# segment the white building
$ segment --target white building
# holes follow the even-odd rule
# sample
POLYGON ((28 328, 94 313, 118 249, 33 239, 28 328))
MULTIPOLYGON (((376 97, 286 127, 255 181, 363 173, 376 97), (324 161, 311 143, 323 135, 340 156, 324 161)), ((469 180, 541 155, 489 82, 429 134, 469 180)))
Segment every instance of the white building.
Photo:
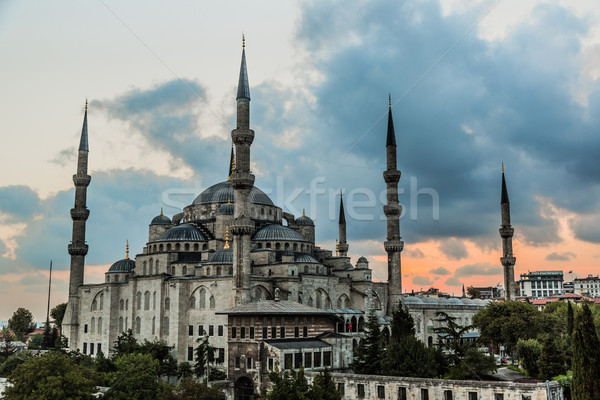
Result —
POLYGON ((529 271, 528 273, 522 274, 520 276, 519 284, 521 296, 539 298, 548 297, 557 294, 563 294, 563 271, 529 271))

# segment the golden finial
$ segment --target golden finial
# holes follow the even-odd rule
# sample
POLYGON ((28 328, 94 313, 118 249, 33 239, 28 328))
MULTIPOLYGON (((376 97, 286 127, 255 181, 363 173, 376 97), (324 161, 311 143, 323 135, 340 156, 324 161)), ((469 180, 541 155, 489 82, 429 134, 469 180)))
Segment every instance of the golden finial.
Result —
POLYGON ((336 256, 339 256, 339 243, 337 238, 336 241, 336 256))
POLYGON ((306 216, 305 211, 305 209, 303 209, 303 212, 302 216, 305 217, 306 216))
POLYGON ((165 215, 163 213, 163 207, 161 207, 160 217, 161 216, 165 215))
POLYGON ((226 227, 225 238, 225 242, 224 249, 228 249, 230 248, 229 243, 229 237, 228 226, 226 227))
POLYGON ((88 100, 86 96, 85 109, 86 112, 88 108, 88 100))
POLYGON ((504 166, 502 161, 502 173, 504 173, 504 166))
POLYGON ((243 49, 245 49, 245 36, 243 32, 242 33, 243 45, 243 49))
POLYGON ((231 205, 230 198, 228 195, 227 205, 231 205))
POLYGON ((389 107, 391 108, 391 104, 392 106, 391 101, 391 92, 388 96, 389 103, 389 107))
POLYGON ((129 258, 129 248, 128 239, 126 242, 126 254, 125 259, 128 260, 129 258))

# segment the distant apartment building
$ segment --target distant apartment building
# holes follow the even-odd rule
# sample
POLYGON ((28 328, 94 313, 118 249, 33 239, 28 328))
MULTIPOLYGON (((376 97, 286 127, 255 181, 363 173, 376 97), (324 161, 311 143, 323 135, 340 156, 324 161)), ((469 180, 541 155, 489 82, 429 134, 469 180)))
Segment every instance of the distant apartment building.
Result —
POLYGON ((541 298, 563 293, 563 271, 530 271, 520 275, 519 286, 521 296, 539 298, 541 298))
POLYGON ((578 278, 574 279, 573 284, 574 294, 586 295, 592 297, 600 297, 600 276, 589 275, 584 278, 578 278))
POLYGON ((489 299, 500 298, 504 296, 504 291, 502 287, 503 286, 497 285, 499 286, 479 287, 475 287, 473 288, 480 292, 479 293, 478 298, 483 299, 489 299))

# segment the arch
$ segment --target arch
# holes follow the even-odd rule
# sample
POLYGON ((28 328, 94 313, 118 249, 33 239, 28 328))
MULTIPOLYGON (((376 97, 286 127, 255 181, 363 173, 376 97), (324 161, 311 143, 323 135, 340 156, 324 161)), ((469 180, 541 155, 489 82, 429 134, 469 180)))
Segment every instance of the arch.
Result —
POLYGON ((165 310, 168 311, 170 310, 170 298, 168 297, 166 298, 165 299, 165 310))
POLYGON ((309 273, 309 267, 308 265, 304 265, 304 273, 307 274, 309 273))
POLYGON ((95 317, 93 317, 91 318, 90 327, 90 332, 93 333, 95 332, 95 317))
POLYGON ((324 289, 320 288, 319 288, 315 290, 311 296, 311 299, 314 299, 314 307, 319 308, 323 308, 327 309, 331 308, 331 302, 330 298, 328 294, 324 289))
POLYGON ((202 287, 199 292, 199 308, 201 309, 205 309, 206 307, 206 296, 207 290, 203 287, 202 287))
POLYGON ((101 310, 103 310, 104 295, 102 292, 99 297, 100 297, 99 308, 101 310))
POLYGON ((174 266, 173 265, 171 271, 172 275, 175 275, 176 273, 176 267, 174 266))
POLYGON ((217 267, 216 270, 216 274, 217 276, 221 276, 222 272, 222 268, 221 267, 217 267))
POLYGON ((166 249, 168 253, 169 252, 171 251, 171 243, 169 243, 166 245, 166 249))
POLYGON ((254 385, 252 381, 249 377, 241 376, 235 383, 235 393, 234 398, 237 400, 249 400, 254 399, 254 385))
POLYGON ((148 271, 148 275, 152 275, 153 271, 153 265, 151 262, 149 265, 148 271))
POLYGON ((102 317, 100 317, 98 318, 97 327, 98 327, 97 332, 98 334, 102 334, 102 317))
POLYGON ((120 310, 124 310, 124 301, 122 298, 119 303, 119 306, 120 310))
POLYGON ((195 309, 196 307, 196 300, 195 296, 192 295, 189 300, 189 308, 191 309, 195 309))
POLYGON ((123 322, 123 317, 119 317, 119 331, 121 334, 124 330, 123 322))
POLYGON ((135 321, 135 332, 136 334, 140 334, 141 330, 141 318, 138 316, 135 321))
POLYGON ((137 292, 136 296, 136 300, 137 306, 135 307, 139 310, 141 310, 142 300, 142 296, 141 292, 137 292))
POLYGON ((293 250, 295 253, 298 249, 298 247, 297 243, 294 243, 293 246, 293 250))
POLYGON ((271 248, 271 243, 269 242, 266 243, 266 248, 270 248, 269 249, 271 248))
POLYGON ((163 324, 163 334, 165 335, 169 335, 169 317, 164 317, 163 324))
POLYGON ((351 331, 353 332, 357 332, 358 330, 358 322, 355 316, 352 316, 351 320, 350 318, 351 327, 351 331))
POLYGON ((125 304, 125 310, 128 310, 128 303, 129 303, 128 299, 126 299, 125 304))
POLYGON ((146 275, 146 270, 147 264, 145 260, 143 263, 143 265, 142 274, 145 275, 146 275))
POLYGON ((267 289, 262 285, 256 285, 252 290, 252 300, 255 301, 269 299, 271 299, 271 295, 268 289, 267 289))
POLYGON ((186 252, 190 250, 190 245, 189 243, 185 243, 184 248, 184 249, 186 252))
POLYGON ((290 243, 286 242, 284 245, 284 249, 287 250, 289 249, 290 245, 290 243))
POLYGON ((92 302, 91 309, 91 311, 96 311, 97 309, 97 301, 95 298, 92 302))
POLYGON ((337 325, 337 332, 339 333, 343 333, 345 329, 344 328, 344 323, 342 322, 338 322, 337 325))
POLYGON ((158 274, 159 272, 159 260, 156 260, 155 269, 155 273, 158 274))
POLYGON ((179 252, 181 247, 180 243, 176 243, 175 246, 175 251, 178 252, 179 252))
POLYGON ((156 292, 157 291, 153 292, 153 296, 152 309, 155 310, 156 308, 156 292))
POLYGON ((381 301, 377 293, 373 292, 373 308, 379 310, 381 309, 381 301))
POLYGON ((364 317, 360 316, 358 320, 358 332, 363 332, 364 330, 364 317))
POLYGON ((194 245, 194 250, 195 252, 199 251, 199 245, 200 244, 196 243, 194 245))
POLYGON ((210 309, 214 309, 215 307, 215 300, 214 296, 210 296, 209 303, 209 305, 210 309))
POLYGON ((150 308, 150 292, 148 291, 147 290, 144 294, 144 310, 149 310, 150 308))
POLYGON ((208 245, 209 244, 205 243, 203 245, 203 250, 207 250, 208 249, 208 245))
POLYGON ((155 333, 155 323, 156 317, 153 317, 152 320, 152 335, 156 334, 155 333))
POLYGON ((349 307, 349 299, 347 295, 345 294, 343 294, 338 298, 337 303, 337 308, 342 309, 348 309, 349 307))
MULTIPOLYGON (((163 244, 160 244, 159 247, 159 251, 162 252, 163 252, 164 246, 163 248, 163 244)), ((156 251, 156 247, 155 245, 155 249, 156 251)))
POLYGON ((187 266, 184 265, 182 268, 182 275, 185 276, 187 275, 187 266))
POLYGON ((275 246, 276 251, 277 250, 280 250, 281 248, 281 243, 277 242, 275 246))

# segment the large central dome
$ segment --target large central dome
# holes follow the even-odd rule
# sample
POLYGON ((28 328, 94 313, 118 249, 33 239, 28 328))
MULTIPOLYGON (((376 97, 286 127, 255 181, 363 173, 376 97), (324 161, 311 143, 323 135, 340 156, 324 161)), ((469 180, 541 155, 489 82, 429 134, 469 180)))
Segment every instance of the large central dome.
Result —
MULTIPOLYGON (((234 191, 230 181, 224 181, 216 184, 208 188, 198 195, 193 202, 193 205, 220 203, 234 202, 234 191)), ((274 204, 268 196, 263 191, 256 187, 252 187, 249 198, 251 203, 270 206, 274 206, 274 204)))

